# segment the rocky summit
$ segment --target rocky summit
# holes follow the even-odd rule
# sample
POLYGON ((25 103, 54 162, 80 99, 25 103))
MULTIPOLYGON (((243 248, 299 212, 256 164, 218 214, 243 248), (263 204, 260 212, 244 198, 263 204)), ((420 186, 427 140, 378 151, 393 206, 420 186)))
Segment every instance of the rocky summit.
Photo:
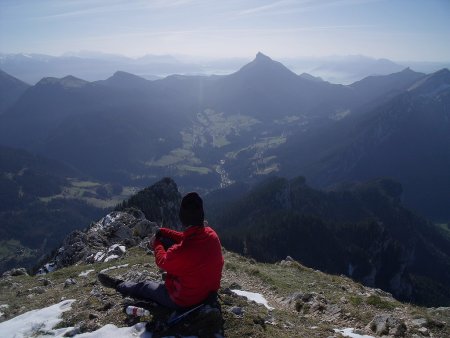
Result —
POLYGON ((374 337, 450 337, 450 308, 427 308, 399 302, 390 293, 377 289, 366 287, 342 275, 332 275, 304 266, 289 256, 275 263, 260 263, 251 258, 224 250, 225 265, 218 299, 185 316, 165 310, 155 304, 123 297, 118 293, 101 285, 96 276, 101 272, 116 278, 138 282, 147 279, 162 281, 165 275, 154 264, 153 253, 146 248, 147 237, 162 223, 169 225, 171 217, 175 215, 180 196, 173 180, 166 179, 140 193, 83 231, 75 231, 68 236, 61 247, 43 265, 39 274, 29 275, 22 269, 6 272, 0 279, 0 337, 41 337, 48 336, 103 337, 107 336, 134 337, 192 336, 205 337, 345 337, 367 338, 374 337), (149 316, 135 317, 127 315, 124 310, 129 305, 141 306, 149 310, 149 316), (163 203, 170 195, 172 203, 163 203), (153 196, 150 200, 143 196, 153 196))
POLYGON ((173 314, 152 304, 147 307, 150 311, 150 317, 136 318, 124 314, 124 308, 129 304, 142 305, 136 300, 122 297, 116 292, 101 285, 97 279, 97 274, 101 271, 115 277, 136 281, 147 279, 162 280, 162 273, 156 268, 152 254, 140 246, 131 246, 121 256, 110 260, 83 260, 44 275, 7 274, 0 279, 0 333, 7 332, 10 320, 20 315, 24 316, 31 310, 48 308, 56 304, 65 305, 70 299, 70 308, 63 312, 54 326, 45 331, 37 324, 34 328, 25 320, 21 327, 27 329, 24 337, 39 337, 51 334, 55 336, 75 336, 85 334, 89 337, 102 337, 107 328, 121 332, 130 326, 144 337, 142 320, 151 322, 147 327, 153 331, 153 337, 163 336, 236 337, 244 336, 261 337, 416 337, 450 337, 450 308, 424 308, 398 302, 389 294, 378 289, 367 288, 346 277, 330 275, 308 268, 289 258, 274 264, 264 264, 224 250, 225 262, 221 288, 219 292, 219 312, 212 316, 206 311, 189 316, 176 325, 163 331, 156 331, 155 321, 166 323, 173 314))

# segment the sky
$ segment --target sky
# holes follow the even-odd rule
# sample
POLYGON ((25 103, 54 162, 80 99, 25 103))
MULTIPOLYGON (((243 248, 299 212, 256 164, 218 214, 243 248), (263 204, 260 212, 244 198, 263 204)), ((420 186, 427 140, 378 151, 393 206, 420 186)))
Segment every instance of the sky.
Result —
POLYGON ((397 60, 424 61, 450 61, 450 0, 222 0, 4 0, 0 0, 0 53, 39 53, 53 55, 60 55, 66 52, 95 51, 137 57, 147 54, 190 55, 200 57, 250 57, 259 51, 276 58, 345 55, 360 55, 397 60))

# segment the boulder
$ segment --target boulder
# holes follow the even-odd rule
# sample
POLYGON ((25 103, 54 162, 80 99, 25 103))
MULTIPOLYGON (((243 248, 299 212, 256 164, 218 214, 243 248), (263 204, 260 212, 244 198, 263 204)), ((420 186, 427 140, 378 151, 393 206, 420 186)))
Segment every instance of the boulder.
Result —
POLYGON ((147 220, 141 220, 134 226, 133 231, 133 235, 142 238, 147 237, 153 234, 158 227, 157 223, 151 222, 147 220))
POLYGON ((25 268, 15 268, 8 271, 4 272, 2 276, 4 277, 11 276, 19 276, 24 275, 28 276, 28 274, 25 268))
POLYGON ((404 337, 406 332, 406 326, 404 321, 391 315, 382 314, 380 315, 376 315, 373 319, 368 325, 368 328, 373 332, 380 336, 386 335, 390 335, 396 337, 404 337))

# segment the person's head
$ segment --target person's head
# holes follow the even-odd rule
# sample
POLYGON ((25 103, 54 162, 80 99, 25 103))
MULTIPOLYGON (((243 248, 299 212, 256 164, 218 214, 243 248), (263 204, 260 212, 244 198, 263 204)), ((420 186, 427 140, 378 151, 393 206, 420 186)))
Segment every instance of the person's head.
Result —
POLYGON ((195 226, 203 226, 204 220, 203 202, 199 195, 195 192, 190 192, 183 197, 180 207, 179 218, 183 226, 187 227, 192 225, 195 226))

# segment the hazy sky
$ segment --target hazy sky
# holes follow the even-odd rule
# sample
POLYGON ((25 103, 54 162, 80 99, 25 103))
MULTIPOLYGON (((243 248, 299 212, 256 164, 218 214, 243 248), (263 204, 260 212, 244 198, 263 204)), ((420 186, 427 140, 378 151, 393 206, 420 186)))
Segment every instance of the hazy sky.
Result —
POLYGON ((357 54, 401 60, 450 61, 450 0, 280 0, 276 1, 260 0, 135 0, 0 0, 0 52, 7 53, 25 52, 58 55, 68 51, 92 50, 134 56, 149 54, 182 54, 212 57, 249 57, 260 51, 274 57, 320 56, 357 54))

